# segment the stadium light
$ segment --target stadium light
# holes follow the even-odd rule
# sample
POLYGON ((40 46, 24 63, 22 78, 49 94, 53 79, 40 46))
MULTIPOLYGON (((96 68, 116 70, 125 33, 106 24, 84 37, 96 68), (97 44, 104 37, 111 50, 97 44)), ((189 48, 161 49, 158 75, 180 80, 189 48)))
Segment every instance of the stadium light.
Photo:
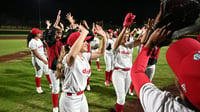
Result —
POLYGON ((39 14, 39 27, 41 30, 41 20, 40 7, 40 0, 38 0, 38 4, 39 14))

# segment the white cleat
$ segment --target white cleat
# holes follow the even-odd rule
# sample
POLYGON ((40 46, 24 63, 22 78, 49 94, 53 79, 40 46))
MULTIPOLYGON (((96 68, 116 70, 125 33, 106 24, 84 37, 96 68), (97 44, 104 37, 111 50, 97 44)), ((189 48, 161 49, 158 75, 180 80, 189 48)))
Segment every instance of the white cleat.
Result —
POLYGON ((90 91, 91 90, 90 85, 87 85, 87 91, 90 91))
POLYGON ((134 96, 134 94, 135 93, 131 92, 131 90, 129 90, 129 94, 130 96, 134 96))
POLYGON ((38 94, 42 94, 43 92, 42 88, 41 87, 37 87, 36 90, 36 91, 38 94))
POLYGON ((108 86, 110 86, 109 81, 105 81, 105 85, 108 86))
POLYGON ((58 107, 54 107, 53 110, 53 112, 58 112, 58 107))
POLYGON ((52 84, 51 85, 50 83, 49 88, 52 88, 52 84))

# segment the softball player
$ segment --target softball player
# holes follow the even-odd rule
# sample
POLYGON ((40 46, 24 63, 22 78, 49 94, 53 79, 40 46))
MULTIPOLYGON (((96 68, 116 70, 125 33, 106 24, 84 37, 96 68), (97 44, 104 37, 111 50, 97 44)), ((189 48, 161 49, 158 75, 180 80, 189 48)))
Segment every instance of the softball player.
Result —
POLYGON ((36 76, 35 75, 35 80, 37 88, 36 89, 37 93, 43 93, 43 90, 42 90, 40 82, 41 82, 41 79, 43 72, 45 73, 50 85, 51 85, 51 81, 49 76, 49 72, 47 59, 44 52, 44 49, 42 41, 40 39, 42 35, 43 32, 36 28, 33 28, 31 31, 31 35, 33 35, 33 38, 28 42, 28 46, 31 52, 32 58, 32 63, 35 70, 36 76))
MULTIPOLYGON (((93 52, 97 52, 99 47, 99 37, 98 39, 97 34, 95 34, 94 40, 90 42, 91 51, 93 52)), ((96 61, 97 67, 97 71, 102 71, 102 69, 100 67, 100 58, 97 58, 96 61)))
POLYGON ((194 57, 198 55, 199 57, 200 45, 196 40, 189 38, 187 38, 181 39, 174 43, 170 45, 169 49, 167 51, 166 57, 168 63, 174 72, 176 76, 175 77, 175 83, 180 93, 180 98, 179 96, 175 97, 173 95, 166 91, 162 91, 157 88, 154 84, 152 84, 150 80, 145 73, 145 71, 150 55, 148 55, 149 49, 150 51, 152 47, 152 43, 154 43, 158 45, 162 42, 166 40, 169 36, 171 32, 170 31, 166 31, 167 30, 163 28, 159 28, 154 31, 150 37, 150 38, 145 46, 137 57, 132 67, 131 74, 132 81, 134 85, 137 94, 140 100, 142 106, 145 112, 156 112, 160 111, 165 112, 192 112, 199 111, 200 109, 200 98, 197 89, 200 89, 199 84, 199 72, 200 60, 194 57))
POLYGON ((113 85, 116 93, 117 99, 115 106, 116 112, 122 112, 123 110, 123 106, 125 102, 126 95, 129 89, 131 83, 130 70, 130 69, 132 65, 132 54, 133 50, 132 48, 140 44, 140 40, 134 40, 130 42, 127 42, 129 37, 129 32, 127 32, 128 28, 132 23, 135 17, 136 16, 131 14, 133 13, 128 13, 125 18, 124 23, 124 27, 118 37, 114 45, 114 69, 112 77, 113 85))
POLYGON ((200 111, 200 98, 198 90, 200 89, 199 83, 200 75, 199 69, 200 63, 200 43, 194 39, 190 38, 183 37, 180 40, 180 37, 186 34, 189 34, 193 32, 200 31, 199 22, 199 15, 200 11, 199 9, 200 5, 198 1, 194 0, 190 0, 184 1, 181 0, 177 1, 166 0, 161 3, 160 11, 157 17, 159 21, 155 26, 155 31, 151 35, 141 52, 136 59, 132 67, 131 74, 132 81, 134 85, 136 92, 139 97, 142 106, 145 112, 161 112, 159 111, 166 112, 196 112, 200 111), (162 91, 157 88, 154 84, 152 84, 150 80, 145 73, 146 68, 150 55, 152 47, 153 48, 156 46, 162 47, 163 46, 167 46, 170 45, 166 53, 166 59, 169 65, 173 71, 175 75, 175 84, 178 90, 179 90, 180 96, 175 97, 167 91, 162 91), (177 42, 172 43, 173 38, 179 38, 177 42), (174 19, 167 19, 172 18, 174 19))
MULTIPOLYGON (((151 57, 149 61, 148 65, 146 69, 146 73, 148 77, 152 77, 150 79, 152 80, 155 73, 155 65, 157 61, 160 49, 161 48, 156 47, 152 50, 155 51, 151 53, 151 57), (155 61, 152 61, 153 60, 155 61)), ((154 23, 154 19, 150 19, 149 17, 148 22, 148 24, 145 24, 143 28, 142 29, 141 33, 138 37, 137 39, 141 39, 140 40, 141 43, 137 46, 141 46, 141 50, 143 48, 143 44, 146 43, 146 42, 148 38, 148 36, 151 31, 152 27, 154 23)), ((129 95, 133 96, 134 95, 133 93, 134 87, 132 83, 129 90, 129 95)), ((140 51, 138 48, 138 55, 140 51)))
POLYGON ((70 47, 69 51, 66 55, 62 55, 59 59, 63 60, 59 70, 60 71, 64 70, 62 74, 57 74, 58 77, 60 77, 64 78, 62 82, 62 89, 63 91, 60 98, 60 111, 63 112, 87 112, 89 111, 86 97, 84 93, 85 87, 86 89, 87 81, 88 78, 91 74, 91 68, 89 64, 89 60, 98 58, 103 55, 105 51, 106 35, 102 28, 101 27, 97 25, 95 29, 95 30, 99 35, 103 36, 101 46, 98 52, 90 53, 87 52, 88 48, 88 44, 87 39, 88 41, 91 37, 92 36, 87 36, 88 34, 88 30, 81 26, 79 26, 81 33, 79 32, 72 33, 69 37, 67 41, 67 43, 70 47))
POLYGON ((107 86, 111 85, 109 83, 110 80, 112 83, 112 78, 113 64, 114 55, 113 54, 113 47, 115 40, 114 42, 113 36, 113 32, 112 30, 108 30, 108 37, 106 45, 106 51, 104 56, 104 60, 106 65, 105 76, 105 85, 107 86))
POLYGON ((63 27, 61 23, 61 27, 59 26, 58 25, 60 21, 60 17, 61 11, 59 10, 56 21, 55 20, 54 26, 49 29, 47 37, 45 37, 47 45, 48 62, 49 70, 50 68, 50 73, 52 84, 52 98, 53 108, 53 112, 58 112, 58 98, 60 90, 60 80, 56 78, 56 72, 57 60, 60 54, 61 48, 63 47, 62 38, 63 31, 64 31, 62 27, 63 27))

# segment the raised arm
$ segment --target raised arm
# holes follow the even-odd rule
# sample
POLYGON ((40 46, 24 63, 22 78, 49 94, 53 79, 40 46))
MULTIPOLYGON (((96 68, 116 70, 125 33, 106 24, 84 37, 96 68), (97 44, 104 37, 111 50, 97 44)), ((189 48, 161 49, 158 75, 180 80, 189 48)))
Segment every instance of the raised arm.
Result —
POLYGON ((139 94, 140 90, 140 89, 143 85, 147 83, 151 83, 150 79, 149 79, 145 73, 145 70, 149 59, 149 55, 148 54, 149 50, 155 46, 160 44, 162 42, 166 40, 167 36, 171 33, 170 31, 166 31, 164 26, 163 28, 159 28, 154 31, 151 35, 148 41, 145 45, 141 52, 140 53, 137 57, 133 64, 131 71, 131 76, 132 82, 135 88, 137 95, 140 96, 139 94))
POLYGON ((120 44, 121 46, 121 42, 124 36, 127 29, 127 27, 123 27, 123 28, 118 37, 117 38, 117 39, 114 45, 114 49, 116 50, 119 46, 120 44))
POLYGON ((66 18, 69 22, 72 29, 75 29, 76 28, 75 21, 72 15, 71 16, 71 12, 70 12, 66 14, 66 18))
POLYGON ((142 45, 143 44, 147 41, 150 31, 151 32, 153 24, 154 24, 154 19, 150 19, 149 17, 148 22, 148 24, 145 24, 145 28, 146 30, 144 34, 140 37, 140 41, 142 45))
POLYGON ((84 41, 89 32, 88 33, 88 29, 87 31, 83 26, 79 26, 80 31, 81 31, 80 35, 71 47, 69 51, 68 55, 66 59, 68 65, 71 66, 74 62, 78 54, 83 46, 84 41))
POLYGON ((88 25, 86 20, 83 20, 83 24, 87 29, 91 29, 90 28, 88 25))
POLYGON ((101 45, 98 51, 99 52, 96 52, 92 53, 91 58, 92 59, 96 59, 103 55, 104 55, 104 54, 106 47, 106 41, 107 39, 106 34, 102 28, 101 26, 97 25, 96 26, 94 29, 95 32, 102 37, 101 40, 101 45))
POLYGON ((54 25, 53 25, 54 27, 59 29, 60 27, 59 27, 59 23, 61 18, 60 15, 61 14, 61 10, 58 11, 57 17, 55 22, 54 25), (59 27, 59 28, 58 28, 59 27))
POLYGON ((119 45, 123 44, 121 42, 128 27, 132 24, 134 19, 135 19, 135 15, 131 14, 133 13, 128 13, 125 18, 124 21, 123 25, 123 29, 122 30, 117 38, 117 39, 114 45, 114 49, 116 49, 120 46, 119 45))

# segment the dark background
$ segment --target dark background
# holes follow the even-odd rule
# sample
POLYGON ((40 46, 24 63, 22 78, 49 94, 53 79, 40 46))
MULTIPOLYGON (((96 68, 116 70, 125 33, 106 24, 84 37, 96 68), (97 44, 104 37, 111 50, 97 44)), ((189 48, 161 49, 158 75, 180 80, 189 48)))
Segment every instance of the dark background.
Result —
POLYGON ((48 19, 54 22, 56 18, 59 8, 62 12, 61 13, 61 21, 65 24, 67 25, 68 23, 65 18, 65 16, 67 12, 71 12, 77 22, 79 22, 84 19, 88 22, 89 26, 91 26, 92 22, 99 21, 103 21, 104 25, 105 24, 116 26, 122 26, 123 21, 125 16, 128 12, 132 12, 136 16, 135 20, 136 24, 136 26, 141 27, 148 18, 155 18, 159 10, 159 6, 160 2, 159 0, 119 0, 121 1, 115 0, 61 0, 6 0, 1 3, 1 10, 0 17, 1 25, 22 26, 40 27, 40 25, 43 29, 45 26, 45 20, 48 19))

